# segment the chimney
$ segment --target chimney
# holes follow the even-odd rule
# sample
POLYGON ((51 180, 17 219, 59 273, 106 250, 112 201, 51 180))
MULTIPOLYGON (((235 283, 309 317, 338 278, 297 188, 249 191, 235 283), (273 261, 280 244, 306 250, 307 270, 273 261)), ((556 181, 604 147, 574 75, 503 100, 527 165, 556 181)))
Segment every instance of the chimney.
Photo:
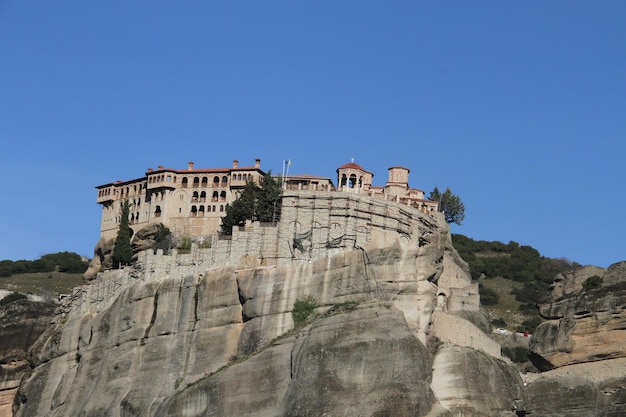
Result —
POLYGON ((150 173, 153 172, 153 168, 148 168, 147 171, 148 172, 150 173))
POLYGON ((238 165, 239 161, 237 160, 233 160, 233 167, 234 169, 238 168, 238 165))
POLYGON ((260 168, 260 164, 261 160, 258 158, 256 159, 255 160, 255 168, 258 169, 260 168))
POLYGON ((188 163, 188 168, 186 168, 190 171, 193 170, 194 166, 194 162, 190 161, 188 163))
POLYGON ((165 168, 163 166, 159 165, 157 169, 159 170, 163 170, 165 168))

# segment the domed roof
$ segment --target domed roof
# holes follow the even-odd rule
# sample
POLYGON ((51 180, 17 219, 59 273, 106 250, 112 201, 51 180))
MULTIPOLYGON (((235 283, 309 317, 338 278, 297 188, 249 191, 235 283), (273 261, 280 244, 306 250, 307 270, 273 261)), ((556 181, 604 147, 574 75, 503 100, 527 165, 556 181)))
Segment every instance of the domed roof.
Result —
POLYGON ((353 162, 349 162, 341 166, 337 169, 337 172, 339 172, 339 170, 346 169, 350 169, 359 170, 366 173, 374 175, 370 172, 365 169, 359 165, 353 162))

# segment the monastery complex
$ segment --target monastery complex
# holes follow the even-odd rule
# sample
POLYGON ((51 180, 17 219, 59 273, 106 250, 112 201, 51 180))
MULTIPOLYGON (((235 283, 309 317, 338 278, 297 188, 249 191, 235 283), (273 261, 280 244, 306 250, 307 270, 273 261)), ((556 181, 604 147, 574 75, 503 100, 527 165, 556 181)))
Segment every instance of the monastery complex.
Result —
MULTIPOLYGON (((221 225, 221 218, 225 215, 226 205, 236 200, 248 181, 259 183, 265 172, 260 168, 261 160, 256 158, 254 165, 241 167, 236 159, 229 168, 195 168, 194 163, 190 161, 186 169, 173 169, 160 166, 156 169, 149 168, 142 177, 125 181, 118 181, 97 186, 97 203, 102 206, 101 238, 114 239, 118 230, 123 202, 128 200, 130 204, 130 225, 134 232, 150 224, 162 223, 170 229, 175 236, 199 240, 218 233, 221 225)), ((410 188, 408 183, 409 169, 397 166, 388 169, 388 180, 384 186, 372 186, 373 174, 354 162, 350 162, 337 169, 336 187, 330 177, 306 175, 289 175, 284 182, 284 191, 304 191, 314 193, 353 193, 391 201, 417 208, 426 214, 437 211, 437 203, 426 199, 423 190, 410 188)))

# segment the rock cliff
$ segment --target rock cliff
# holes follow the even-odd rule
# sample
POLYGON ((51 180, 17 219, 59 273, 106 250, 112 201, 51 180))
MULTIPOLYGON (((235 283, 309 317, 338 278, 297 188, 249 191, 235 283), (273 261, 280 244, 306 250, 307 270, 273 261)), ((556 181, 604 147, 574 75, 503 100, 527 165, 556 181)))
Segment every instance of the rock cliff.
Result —
POLYGON ((10 417, 12 413, 12 406, 14 397, 18 390, 22 376, 30 370, 30 366, 28 358, 28 351, 38 338, 50 325, 56 307, 54 303, 20 300, 0 307, 0 417, 10 417))
POLYGON ((279 225, 252 224, 234 232, 229 240, 213 239, 208 249, 193 248, 190 254, 142 252, 135 267, 102 273, 88 285, 76 290, 63 307, 56 323, 43 334, 31 352, 32 372, 23 383, 14 404, 15 416, 230 416, 320 416, 351 415, 394 416, 513 415, 516 404, 522 400, 521 379, 500 357, 499 346, 463 317, 463 313, 479 314, 478 288, 469 277, 466 266, 451 245, 449 230, 444 221, 398 203, 377 201, 357 195, 321 198, 303 193, 286 194, 279 225), (291 310, 296 300, 311 294, 319 304, 313 322, 295 330, 291 310), (486 385, 479 381, 487 377, 493 382, 486 385))
POLYGON ((626 262, 621 262, 604 269, 596 267, 585 267, 557 277, 553 286, 551 298, 546 304, 540 306, 540 312, 547 321, 540 325, 530 341, 530 357, 534 364, 544 372, 538 375, 529 375, 527 379, 528 409, 538 416, 621 416, 626 414, 626 262), (596 288, 583 286, 590 277, 598 277, 596 288))
POLYGON ((521 375, 500 357, 500 347, 473 322, 484 328, 477 285, 471 282, 466 265, 453 248, 446 222, 413 208, 356 194, 285 192, 279 224, 251 224, 235 229, 228 239, 214 237, 203 250, 194 246, 190 253, 141 251, 133 268, 101 272, 87 285, 76 289, 31 350, 29 367, 13 403, 14 416, 187 416, 423 416, 427 417, 478 416, 626 416, 626 364, 623 317, 626 262, 607 269, 584 268, 556 280, 551 302, 540 308, 547 322, 538 329, 531 342, 531 355, 543 373, 521 375), (296 301, 307 296, 314 297, 318 306, 310 322, 296 328, 291 312, 296 301), (592 275, 603 278, 600 288, 582 287, 592 275))

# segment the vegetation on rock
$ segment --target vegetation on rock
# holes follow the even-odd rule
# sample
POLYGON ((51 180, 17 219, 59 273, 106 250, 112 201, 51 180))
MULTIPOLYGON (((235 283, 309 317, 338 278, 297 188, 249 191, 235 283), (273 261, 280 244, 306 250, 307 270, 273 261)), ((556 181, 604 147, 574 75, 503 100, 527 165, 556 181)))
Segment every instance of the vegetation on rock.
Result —
POLYGON ((113 256, 114 266, 117 267, 130 264, 133 256, 133 252, 130 240, 131 238, 132 232, 129 225, 129 213, 130 209, 128 200, 125 200, 122 206, 122 210, 119 229, 118 230, 113 251, 113 256))
POLYGON ((309 318, 313 315, 314 311, 317 306, 317 302, 314 297, 309 295, 307 296, 296 300, 293 307, 292 311, 292 315, 295 326, 299 327, 305 324, 309 318))
POLYGON ((14 293, 9 294, 0 300, 0 306, 8 305, 9 304, 15 301, 27 299, 28 298, 26 295, 16 292, 12 292, 14 293))
POLYGON ((222 219, 222 234, 231 234, 233 226, 243 226, 247 220, 266 222, 276 221, 277 206, 279 202, 281 191, 279 182, 273 178, 270 172, 265 174, 258 185, 252 181, 248 181, 238 199, 231 204, 226 204, 226 214, 222 219))
POLYGON ((449 186, 442 194, 436 186, 428 197, 430 200, 439 202, 439 211, 444 213, 445 219, 447 223, 454 223, 461 225, 465 217, 464 209, 464 205, 459 196, 453 194, 449 186))
POLYGON ((602 286, 603 281, 602 277, 595 275, 586 279, 583 283, 583 290, 588 291, 599 288, 602 286))
POLYGON ((460 234, 452 234, 453 245, 461 257, 468 263, 473 280, 480 280, 481 303, 486 306, 497 306, 499 302, 497 292, 484 282, 498 277, 518 283, 511 291, 519 305, 520 312, 526 316, 518 329, 532 332, 541 321, 538 315, 537 305, 543 301, 549 294, 551 284, 557 274, 571 270, 579 265, 568 260, 544 257, 534 248, 511 241, 507 244, 500 242, 475 240, 460 234))

